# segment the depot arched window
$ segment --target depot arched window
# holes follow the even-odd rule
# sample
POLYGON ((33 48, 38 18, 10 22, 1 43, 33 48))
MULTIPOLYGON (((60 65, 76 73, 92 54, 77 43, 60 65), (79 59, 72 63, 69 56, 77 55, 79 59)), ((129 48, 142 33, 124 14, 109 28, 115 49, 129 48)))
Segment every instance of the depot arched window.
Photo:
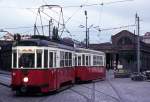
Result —
POLYGON ((132 40, 131 39, 127 37, 124 37, 120 39, 117 44, 121 46, 122 45, 128 45, 132 44, 132 40))

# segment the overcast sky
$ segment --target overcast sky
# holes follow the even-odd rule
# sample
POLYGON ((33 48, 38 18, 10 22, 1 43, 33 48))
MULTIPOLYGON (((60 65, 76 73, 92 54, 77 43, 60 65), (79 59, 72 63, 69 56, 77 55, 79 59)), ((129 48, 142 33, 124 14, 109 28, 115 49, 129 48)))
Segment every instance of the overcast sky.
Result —
MULTIPOLYGON (((63 33, 62 37, 71 37, 77 40, 82 41, 84 40, 85 36, 85 28, 80 28, 79 25, 85 25, 85 18, 84 11, 87 10, 88 20, 88 27, 92 25, 94 25, 90 29, 90 42, 93 43, 100 43, 110 41, 111 35, 113 35, 125 29, 130 31, 134 33, 135 27, 128 27, 120 29, 106 30, 99 32, 94 28, 93 27, 98 26, 102 29, 113 28, 122 26, 131 25, 135 24, 135 13, 137 12, 140 17, 140 34, 142 35, 145 33, 150 31, 150 14, 149 12, 150 8, 149 3, 150 5, 150 0, 137 0, 122 2, 115 2, 118 1, 124 1, 122 0, 0 0, 0 29, 8 30, 11 34, 12 33, 33 34, 33 28, 8 29, 9 28, 34 26, 32 25, 35 23, 36 17, 37 9, 26 9, 29 8, 37 8, 42 5, 46 4, 55 5, 59 5, 63 7, 64 18, 65 22, 69 19, 70 20, 66 23, 66 27, 70 32, 72 34, 64 33, 63 33), (67 7, 70 6, 76 6, 92 4, 98 4, 102 3, 102 1, 104 5, 87 6, 79 7, 67 7), (71 19, 68 18, 71 17, 71 19)), ((48 24, 48 20, 46 20, 50 18, 44 19, 44 17, 47 18, 43 14, 43 24, 48 24)), ((1 36, 5 33, 1 33, 0 37, 1 36)), ((47 10, 46 13, 48 13, 47 10)))

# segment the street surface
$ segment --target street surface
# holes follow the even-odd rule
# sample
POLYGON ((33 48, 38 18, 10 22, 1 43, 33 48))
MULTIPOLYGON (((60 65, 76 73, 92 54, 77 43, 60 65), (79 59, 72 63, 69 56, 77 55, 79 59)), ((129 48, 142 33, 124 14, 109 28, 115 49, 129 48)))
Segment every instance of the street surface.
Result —
POLYGON ((45 95, 38 95, 20 96, 16 96, 14 92, 12 92, 10 87, 9 86, 11 80, 10 79, 10 75, 8 75, 0 74, 0 82, 4 84, 0 84, 0 102, 95 102, 93 101, 98 102, 150 102, 150 82, 138 82, 132 81, 128 78, 118 78, 114 79, 113 77, 113 73, 112 72, 108 72, 110 73, 107 73, 107 77, 105 81, 99 81, 94 83, 96 84, 91 83, 81 84, 75 85, 71 88, 65 90, 58 93, 45 95), (93 88, 95 88, 95 91, 93 91, 93 88))

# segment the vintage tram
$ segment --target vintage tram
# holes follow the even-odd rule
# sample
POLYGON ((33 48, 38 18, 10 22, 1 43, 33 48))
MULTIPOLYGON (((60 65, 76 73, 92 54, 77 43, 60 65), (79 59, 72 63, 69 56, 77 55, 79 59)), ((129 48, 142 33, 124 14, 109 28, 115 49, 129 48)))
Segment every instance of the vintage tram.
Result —
POLYGON ((13 47, 12 51, 12 89, 15 90, 20 93, 20 92, 33 91, 46 92, 56 90, 60 88, 62 86, 66 84, 70 84, 74 83, 74 77, 75 77, 73 61, 74 50, 73 47, 67 46, 61 44, 57 44, 53 42, 38 39, 36 40, 31 39, 31 40, 24 41, 20 41, 15 44, 17 45, 13 47))
POLYGON ((16 41, 12 49, 12 83, 11 81, 12 90, 16 91, 18 93, 33 92, 37 92, 48 93, 46 92, 57 90, 64 86, 72 84, 74 84, 76 80, 85 81, 90 80, 101 79, 99 78, 104 79, 105 77, 105 54, 102 52, 87 49, 83 48, 77 48, 73 46, 69 46, 61 43, 62 44, 58 43, 52 41, 39 39, 32 39, 34 38, 26 40, 16 41))

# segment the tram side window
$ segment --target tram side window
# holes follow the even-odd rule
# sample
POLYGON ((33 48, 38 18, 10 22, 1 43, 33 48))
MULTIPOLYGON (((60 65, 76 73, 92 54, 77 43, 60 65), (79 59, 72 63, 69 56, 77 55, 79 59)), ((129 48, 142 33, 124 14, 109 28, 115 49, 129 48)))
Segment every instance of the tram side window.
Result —
POLYGON ((16 66, 17 64, 16 62, 17 58, 17 54, 15 50, 13 53, 13 67, 18 67, 16 66))
POLYGON ((89 65, 91 65, 91 56, 89 56, 89 65))
POLYGON ((99 56, 99 65, 103 65, 103 57, 101 56, 99 56))
POLYGON ((60 66, 63 67, 64 65, 64 59, 65 61, 64 52, 62 50, 60 53, 60 66))
POLYGON ((93 65, 103 65, 103 57, 101 56, 93 56, 93 65))
POLYGON ((87 55, 86 58, 86 65, 89 65, 89 59, 87 55))
POLYGON ((56 51, 54 54, 54 67, 56 67, 56 51))
POLYGON ((65 52, 65 66, 69 66, 69 60, 68 62, 69 57, 69 53, 67 52, 65 52))
POLYGON ((53 52, 49 52, 49 67, 53 67, 53 52))
POLYGON ((75 55, 75 66, 77 66, 77 55, 75 55))
POLYGON ((72 66, 72 53, 69 53, 69 66, 72 66))
POLYGON ((48 66, 48 50, 44 50, 44 68, 47 68, 48 66))
POLYGON ((78 56, 78 66, 82 65, 81 64, 81 56, 78 56))
POLYGON ((65 52, 61 51, 60 54, 60 66, 62 67, 67 66, 65 67, 72 66, 72 53, 68 52, 65 52))
POLYGON ((97 60, 96 56, 93 56, 93 65, 97 65, 97 61, 95 60, 97 60))
POLYGON ((82 58, 82 65, 85 65, 85 55, 83 53, 82 58))
POLYGON ((37 68, 41 68, 42 66, 42 50, 37 50, 37 68))

